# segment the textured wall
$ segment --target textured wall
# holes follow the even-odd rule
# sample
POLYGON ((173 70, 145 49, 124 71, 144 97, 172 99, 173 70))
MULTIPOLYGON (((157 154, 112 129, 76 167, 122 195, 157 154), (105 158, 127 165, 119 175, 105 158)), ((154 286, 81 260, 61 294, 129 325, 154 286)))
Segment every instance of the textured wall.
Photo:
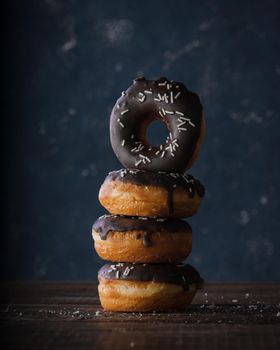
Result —
POLYGON ((4 60, 5 92, 4 135, 1 139, 4 156, 4 189, 2 211, 1 273, 3 278, 95 280, 97 269, 102 263, 92 250, 91 226, 96 217, 104 213, 97 199, 98 190, 107 172, 121 167, 109 145, 108 123, 110 111, 116 99, 138 74, 143 74, 148 78, 164 75, 171 79, 183 81, 191 89, 199 93, 204 106, 207 124, 207 134, 200 157, 190 172, 198 177, 207 187, 207 195, 197 216, 190 219, 194 233, 194 247, 190 260, 208 281, 263 281, 280 279, 279 249, 280 245, 279 195, 280 63, 280 6, 278 0, 254 1, 121 1, 64 1, 60 0, 30 1, 11 0, 5 16, 5 41, 1 55, 4 60))

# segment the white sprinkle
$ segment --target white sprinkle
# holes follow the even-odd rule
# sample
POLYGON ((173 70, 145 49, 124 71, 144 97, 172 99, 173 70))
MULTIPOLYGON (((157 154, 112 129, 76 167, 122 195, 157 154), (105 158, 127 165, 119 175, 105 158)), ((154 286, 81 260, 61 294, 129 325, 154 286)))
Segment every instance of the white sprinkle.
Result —
POLYGON ((179 87, 179 85, 174 86, 178 89, 179 87))
POLYGON ((148 90, 144 90, 144 92, 148 94, 152 94, 152 91, 148 90))
POLYGON ((125 109, 127 110, 123 110, 120 114, 122 115, 126 114, 129 110, 130 109, 125 109))
POLYGON ((161 110, 164 116, 166 115, 166 113, 163 107, 161 110))
POLYGON ((147 158, 144 156, 145 155, 139 154, 139 157, 143 159, 147 158))
MULTIPOLYGON (((184 114, 181 114, 183 116, 178 119, 179 120, 180 119, 186 121, 190 121, 190 119, 185 117, 184 118, 184 114)), ((178 114, 180 114, 180 113, 179 111, 178 114)))
POLYGON ((184 116, 184 113, 181 112, 176 110, 175 113, 179 115, 184 116))
POLYGON ((167 84, 167 88, 168 90, 173 86, 171 84, 167 84))
MULTIPOLYGON (((181 119, 187 121, 189 125, 192 125, 190 126, 195 127, 195 124, 191 122, 191 119, 189 118, 181 117, 181 119)), ((178 121, 180 119, 179 117, 178 121)))
POLYGON ((166 114, 174 114, 174 111, 165 110, 166 114))
POLYGON ((159 102, 162 100, 158 98, 154 98, 154 101, 159 102))
POLYGON ((175 156, 173 152, 170 152, 171 156, 174 157, 175 157, 175 156))
POLYGON ((163 151, 161 155, 161 158, 163 158, 165 154, 165 151, 163 151))
POLYGON ((125 267, 127 268, 124 270, 123 276, 128 276, 130 272, 130 268, 129 267, 125 267))
POLYGON ((131 137, 131 139, 134 139, 134 134, 132 134, 131 137))
POLYGON ((135 166, 138 166, 141 162, 142 164, 142 160, 143 159, 139 160, 135 163, 135 166))
POLYGON ((160 150, 159 150, 155 152, 155 155, 158 155, 160 152, 160 150))
POLYGON ((120 271, 116 271, 116 277, 118 280, 120 276, 118 275, 120 275, 120 271))
POLYGON ((160 100, 164 100, 164 97, 159 93, 158 92, 158 97, 160 100))
POLYGON ((173 103, 174 102, 173 95, 173 91, 171 91, 170 94, 170 102, 173 103))
POLYGON ((164 83, 158 83, 158 86, 165 86, 167 83, 167 81, 162 82, 164 83))
POLYGON ((145 159, 150 163, 151 163, 151 159, 150 158, 146 156, 145 159))
POLYGON ((157 218, 156 221, 161 222, 163 222, 167 219, 163 218, 157 218))
POLYGON ((164 95, 164 99, 167 104, 168 102, 168 97, 166 93, 164 95))
MULTIPOLYGON (((175 96, 174 98, 177 99, 181 93, 180 90, 175 96)), ((177 86, 176 85, 176 87, 177 87, 177 86)))
POLYGON ((186 121, 182 121, 181 123, 177 124, 177 127, 181 127, 182 125, 186 124, 186 121))
POLYGON ((178 130, 181 131, 187 131, 187 128, 185 128, 179 127, 178 130))
POLYGON ((120 104, 118 102, 117 107, 118 110, 120 108, 120 104))
POLYGON ((118 118, 117 121, 119 125, 123 128, 124 128, 124 124, 120 121, 120 118, 118 118))
POLYGON ((132 152, 138 151, 138 147, 133 147, 135 148, 131 149, 131 153, 132 152))
POLYGON ((160 109, 159 112, 159 113, 162 119, 163 118, 164 120, 164 115, 162 113, 160 109))
POLYGON ((111 269, 115 271, 116 270, 116 266, 114 265, 109 266, 111 267, 111 269))
POLYGON ((163 145, 160 145, 159 149, 160 147, 160 150, 163 150, 163 145))
POLYGON ((137 99, 141 102, 145 102, 144 101, 146 97, 146 95, 141 92, 139 94, 139 98, 137 99))
POLYGON ((125 139, 123 139, 121 145, 123 148, 125 144, 125 139))
POLYGON ((123 90, 121 94, 122 96, 126 95, 126 92, 124 91, 123 90))
POLYGON ((139 103, 140 102, 144 102, 145 100, 145 96, 141 97, 143 98, 138 98, 139 103))

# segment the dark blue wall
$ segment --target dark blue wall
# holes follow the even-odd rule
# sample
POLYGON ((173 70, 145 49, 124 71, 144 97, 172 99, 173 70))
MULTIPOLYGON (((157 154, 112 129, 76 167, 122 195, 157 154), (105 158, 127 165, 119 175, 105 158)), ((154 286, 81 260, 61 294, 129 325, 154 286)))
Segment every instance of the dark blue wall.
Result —
POLYGON ((190 260, 208 281, 257 281, 280 280, 279 250, 280 246, 279 182, 280 168, 279 156, 280 102, 280 4, 279 0, 253 1, 151 1, 64 1, 60 0, 30 1, 17 1, 13 0, 5 10, 5 40, 1 55, 4 62, 4 101, 2 149, 4 158, 4 192, 2 196, 1 267, 2 278, 54 279, 93 280, 102 261, 95 254, 91 237, 91 225, 98 216, 104 213, 97 198, 99 188, 108 171, 121 168, 110 146, 108 132, 110 111, 121 91, 127 88, 135 76, 144 74, 148 79, 163 75, 171 79, 183 81, 190 89, 199 93, 204 106, 207 124, 207 134, 200 157, 190 172, 199 178, 207 187, 207 195, 197 216, 189 220, 193 227, 194 246, 190 260))

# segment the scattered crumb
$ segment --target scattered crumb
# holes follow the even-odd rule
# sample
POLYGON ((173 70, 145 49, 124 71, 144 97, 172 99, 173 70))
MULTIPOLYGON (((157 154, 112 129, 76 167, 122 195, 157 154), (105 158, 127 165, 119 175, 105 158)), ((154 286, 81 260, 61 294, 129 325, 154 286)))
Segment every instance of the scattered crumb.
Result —
POLYGON ((248 299, 250 294, 248 293, 246 293, 245 296, 246 299, 248 299))
POLYGON ((96 316, 100 316, 102 314, 98 309, 95 313, 96 316))
POLYGON ((8 304, 6 309, 4 311, 5 313, 8 312, 11 305, 12 304, 8 304))
POLYGON ((132 347, 132 349, 135 345, 135 343, 134 342, 130 342, 130 347, 132 347))

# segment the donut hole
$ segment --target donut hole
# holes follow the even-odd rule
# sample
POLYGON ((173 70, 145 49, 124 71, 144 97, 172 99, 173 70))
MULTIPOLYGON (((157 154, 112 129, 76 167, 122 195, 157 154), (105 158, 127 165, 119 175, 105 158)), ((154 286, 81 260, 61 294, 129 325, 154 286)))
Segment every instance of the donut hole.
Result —
POLYGON ((167 138, 169 134, 169 131, 165 123, 159 120, 153 120, 147 127, 146 133, 146 137, 147 143, 153 147, 157 147, 166 143, 167 138))

